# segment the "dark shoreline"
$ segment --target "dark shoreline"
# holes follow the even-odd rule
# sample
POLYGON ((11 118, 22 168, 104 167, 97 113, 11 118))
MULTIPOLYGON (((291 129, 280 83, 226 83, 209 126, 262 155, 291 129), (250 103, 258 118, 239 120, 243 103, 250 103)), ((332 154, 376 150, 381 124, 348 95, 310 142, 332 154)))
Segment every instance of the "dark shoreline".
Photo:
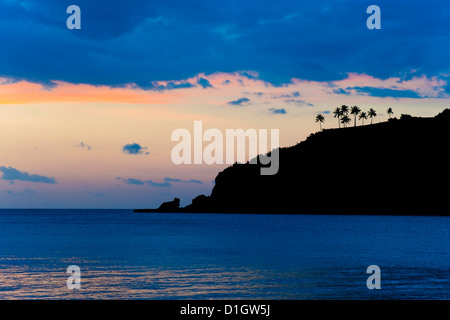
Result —
POLYGON ((427 214, 420 212, 393 212, 391 211, 386 213, 378 211, 367 212, 357 213, 333 212, 315 212, 311 211, 305 212, 285 212, 287 211, 277 212, 261 212, 249 211, 245 212, 243 211, 239 212, 221 211, 188 211, 184 210, 174 211, 160 211, 157 209, 134 209, 132 213, 160 213, 175 214, 179 213, 200 214, 216 214, 239 215, 318 215, 335 216, 339 215, 346 216, 405 216, 428 217, 450 217, 450 213, 444 212, 437 213, 431 214, 427 214))

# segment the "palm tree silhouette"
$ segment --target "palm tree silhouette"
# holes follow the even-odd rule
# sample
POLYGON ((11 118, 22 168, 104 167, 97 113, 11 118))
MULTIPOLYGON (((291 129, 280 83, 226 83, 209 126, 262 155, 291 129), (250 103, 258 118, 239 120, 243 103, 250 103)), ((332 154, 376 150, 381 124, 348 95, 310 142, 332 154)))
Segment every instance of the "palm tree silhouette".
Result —
POLYGON ((336 107, 334 111, 333 110, 334 118, 338 118, 338 119, 339 129, 340 127, 340 118, 343 114, 341 108, 337 107, 336 107))
POLYGON ((356 128, 356 119, 357 115, 361 112, 361 109, 357 106, 353 106, 352 108, 351 106, 351 110, 350 113, 354 115, 354 125, 356 128))
POLYGON ((346 105, 342 105, 340 109, 343 116, 344 115, 348 115, 349 111, 349 107, 346 105))
POLYGON ((371 119, 371 125, 373 122, 373 118, 377 116, 377 115, 376 111, 372 108, 370 108, 368 114, 368 115, 371 119))
POLYGON ((390 106, 387 110, 388 116, 389 114, 389 119, 391 119, 391 115, 394 113, 391 107, 390 106))
POLYGON ((344 129, 351 120, 350 117, 349 117, 346 115, 344 115, 341 119, 341 121, 344 125, 344 129))
POLYGON ((322 130, 321 127, 321 125, 325 120, 324 116, 321 114, 317 114, 315 120, 315 122, 319 122, 320 128, 320 130, 322 130))
POLYGON ((362 120, 362 125, 364 125, 364 120, 367 120, 368 116, 367 116, 366 112, 361 112, 359 115, 359 120, 363 119, 362 120))

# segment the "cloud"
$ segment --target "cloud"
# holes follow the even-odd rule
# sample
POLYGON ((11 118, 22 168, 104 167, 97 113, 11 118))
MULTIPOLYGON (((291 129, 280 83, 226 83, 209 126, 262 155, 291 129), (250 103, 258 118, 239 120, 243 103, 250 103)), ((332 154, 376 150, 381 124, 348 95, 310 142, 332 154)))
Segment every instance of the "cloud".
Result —
POLYGON ((295 98, 300 97, 300 93, 297 91, 296 91, 289 94, 284 94, 277 96, 272 97, 272 99, 280 99, 295 98))
POLYGON ((166 177, 164 180, 166 182, 175 182, 184 183, 188 183, 203 184, 203 182, 199 180, 192 179, 188 180, 176 179, 166 177))
POLYGON ((228 103, 229 105, 240 106, 247 104, 249 101, 250 103, 250 99, 246 98, 248 97, 244 97, 233 101, 229 101, 228 103))
POLYGON ((132 143, 130 144, 126 144, 126 145, 122 147, 122 152, 126 154, 132 155, 136 155, 143 154, 147 155, 150 153, 142 151, 147 149, 147 147, 142 147, 140 144, 136 143, 132 143))
POLYGON ((270 108, 269 110, 271 114, 287 114, 287 112, 284 108, 278 109, 274 108, 270 108))
POLYGON ((151 90, 164 91, 164 90, 185 89, 195 87, 195 85, 185 80, 182 80, 178 81, 170 81, 163 83, 165 82, 159 81, 154 81, 149 88, 151 90))
MULTIPOLYGON (((215 90, 204 90, 198 85, 183 91, 183 95, 174 94, 170 91, 145 90, 131 85, 110 87, 81 84, 59 83, 57 87, 50 92, 44 89, 42 85, 23 81, 16 82, 0 77, 0 95, 4 101, 12 104, 60 102, 131 103, 158 105, 165 104, 184 104, 190 100, 208 97, 206 99, 221 101, 223 96, 235 96, 237 91, 241 91, 242 98, 228 102, 228 105, 242 105, 251 104, 256 105, 273 103, 278 106, 293 105, 301 107, 312 107, 313 105, 310 101, 314 101, 314 105, 321 106, 324 100, 336 99, 336 94, 351 96, 397 97, 398 99, 416 96, 412 91, 414 91, 422 98, 449 98, 448 85, 450 78, 443 79, 436 77, 428 78, 423 76, 413 77, 407 80, 398 77, 382 79, 363 74, 349 73, 343 80, 332 82, 320 82, 295 79, 280 88, 260 79, 250 79, 237 73, 222 73, 218 72, 210 75, 200 74, 182 81, 194 83, 200 78, 206 79, 215 90), (224 85, 224 79, 231 81, 224 85), (377 89, 391 89, 381 91, 377 89), (297 96, 301 93, 301 99, 297 96)), ((168 82, 160 82, 161 86, 166 87, 168 82)))
POLYGON ((109 193, 99 192, 94 192, 86 190, 85 189, 84 193, 90 196, 95 197, 106 197, 110 195, 109 193))
POLYGON ((145 181, 149 186, 158 187, 171 187, 171 184, 168 182, 155 182, 151 180, 147 180, 145 181))
POLYGON ((336 94, 350 95, 352 93, 349 91, 347 91, 342 88, 337 88, 339 89, 333 89, 333 92, 336 94))
POLYGON ((299 99, 288 99, 283 101, 288 104, 293 104, 297 106, 302 106, 313 107, 314 105, 306 101, 299 99))
POLYGON ((159 187, 164 188, 171 187, 173 182, 174 183, 180 183, 191 184, 189 183, 198 184, 203 184, 203 182, 199 180, 192 179, 188 180, 184 180, 176 178, 170 178, 168 177, 164 178, 163 182, 159 182, 151 180, 144 180, 132 178, 127 178, 125 179, 121 177, 117 177, 116 180, 121 180, 127 184, 133 185, 137 185, 141 186, 146 184, 153 187, 159 187))
POLYGON ((399 98, 413 98, 418 99, 423 98, 415 91, 411 89, 397 89, 383 88, 369 87, 355 87, 347 88, 347 90, 355 90, 359 94, 368 95, 374 97, 379 97, 386 98, 384 97, 399 98))
POLYGON ((17 191, 9 190, 3 191, 7 194, 11 196, 33 196, 36 192, 36 190, 28 188, 26 188, 22 191, 17 191))
POLYGON ((128 178, 124 180, 125 183, 135 185, 144 185, 145 183, 145 182, 139 179, 129 178, 128 178))
POLYGON ((200 78, 197 82, 201 87, 205 89, 205 88, 212 87, 212 86, 208 80, 204 78, 200 78))
POLYGON ((82 29, 72 33, 65 28, 65 9, 67 4, 53 0, 41 5, 28 1, 0 1, 0 10, 3 14, 0 23, 0 39, 9 45, 0 49, 0 69, 3 75, 44 83, 56 78, 67 82, 114 85, 132 83, 145 87, 152 81, 168 79, 185 79, 201 72, 210 73, 218 71, 254 70, 260 72, 261 78, 275 84, 288 83, 293 77, 316 81, 335 81, 343 78, 348 71, 371 74, 380 78, 388 78, 414 69, 430 77, 448 72, 449 32, 447 25, 449 9, 446 1, 431 1, 429 6, 418 0, 404 1, 382 1, 382 30, 368 30, 365 25, 367 17, 366 8, 370 3, 351 0, 335 1, 331 0, 311 1, 285 0, 282 4, 269 0, 262 0, 256 5, 238 0, 230 0, 222 3, 201 0, 181 1, 177 0, 157 1, 136 0, 132 2, 112 0, 106 6, 98 1, 79 0, 77 4, 82 8, 82 29))
POLYGON ((91 146, 83 142, 79 142, 81 143, 77 144, 77 147, 85 149, 89 151, 93 150, 92 149, 91 146))
POLYGON ((27 172, 22 172, 14 168, 10 167, 1 166, 0 171, 3 173, 2 180, 13 181, 23 181, 39 183, 53 184, 57 183, 54 177, 48 177, 34 174, 30 174, 27 172))

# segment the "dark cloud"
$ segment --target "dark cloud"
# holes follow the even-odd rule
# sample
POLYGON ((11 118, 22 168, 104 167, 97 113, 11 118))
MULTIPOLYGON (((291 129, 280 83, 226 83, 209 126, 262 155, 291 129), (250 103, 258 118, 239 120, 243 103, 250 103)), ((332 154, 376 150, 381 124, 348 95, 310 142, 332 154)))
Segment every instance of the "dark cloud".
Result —
MULTIPOLYGON (((397 1, 379 0, 376 4, 381 7, 382 30, 368 30, 366 26, 368 0, 279 1, 261 0, 256 6, 254 1, 231 0, 227 1, 182 0, 148 1, 144 0, 128 1, 111 0, 106 3, 100 1, 76 0, 82 15, 82 30, 67 30, 66 25, 66 7, 72 3, 66 0, 48 0, 44 2, 20 1, 0 1, 0 41, 7 44, 0 51, 0 75, 43 83, 59 80, 81 83, 116 85, 126 83, 135 83, 142 87, 151 87, 152 81, 166 81, 187 79, 199 74, 210 74, 217 71, 230 72, 241 70, 256 70, 262 79, 275 84, 287 83, 293 78, 321 81, 332 81, 345 78, 347 72, 365 73, 381 79, 402 74, 409 74, 413 70, 430 77, 449 73, 450 29, 448 25, 450 7, 446 1, 401 0, 397 1)), ((196 84, 174 82, 159 90, 191 86, 196 84)), ((256 77, 255 73, 243 72, 249 78, 256 77)))
POLYGON ((142 147, 140 144, 136 143, 132 143, 130 144, 126 144, 126 145, 122 147, 122 152, 126 154, 135 155, 143 154, 148 155, 149 153, 150 152, 145 152, 143 151, 147 149, 146 147, 142 147))
POLYGON ((1 165, 0 170, 3 173, 2 180, 13 181, 23 181, 39 183, 53 184, 57 183, 54 177, 48 177, 34 174, 30 174, 27 172, 22 172, 12 167, 8 167, 2 166, 1 165))
POLYGON ((232 101, 229 101, 228 103, 229 105, 240 106, 247 104, 249 101, 250 103, 250 99, 249 99, 245 97, 232 101))

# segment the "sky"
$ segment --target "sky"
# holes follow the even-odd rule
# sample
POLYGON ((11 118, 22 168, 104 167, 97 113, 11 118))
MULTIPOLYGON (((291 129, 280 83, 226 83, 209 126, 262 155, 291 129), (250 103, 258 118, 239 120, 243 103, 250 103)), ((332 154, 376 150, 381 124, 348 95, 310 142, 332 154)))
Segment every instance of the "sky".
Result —
POLYGON ((294 145, 320 129, 314 118, 319 112, 326 116, 322 128, 336 128, 338 123, 331 113, 339 105, 357 105, 364 111, 374 107, 378 115, 373 122, 387 121, 386 108, 391 107, 397 117, 405 113, 417 116, 433 116, 450 106, 450 4, 446 1, 398 1, 332 0, 302 1, 236 0, 218 1, 206 0, 116 1, 52 0, 44 1, 0 0, 0 208, 139 208, 154 207, 177 196, 185 206, 198 194, 211 194, 215 176, 228 164, 174 164, 170 153, 176 142, 170 140, 173 131, 182 127, 193 132, 194 121, 202 121, 203 129, 279 129, 281 148, 294 145), (366 12, 368 6, 374 4, 381 8, 381 29, 368 29, 366 23, 371 14, 366 12), (71 14, 66 12, 69 5, 77 5, 81 11, 81 29, 68 29, 66 23, 71 14))

